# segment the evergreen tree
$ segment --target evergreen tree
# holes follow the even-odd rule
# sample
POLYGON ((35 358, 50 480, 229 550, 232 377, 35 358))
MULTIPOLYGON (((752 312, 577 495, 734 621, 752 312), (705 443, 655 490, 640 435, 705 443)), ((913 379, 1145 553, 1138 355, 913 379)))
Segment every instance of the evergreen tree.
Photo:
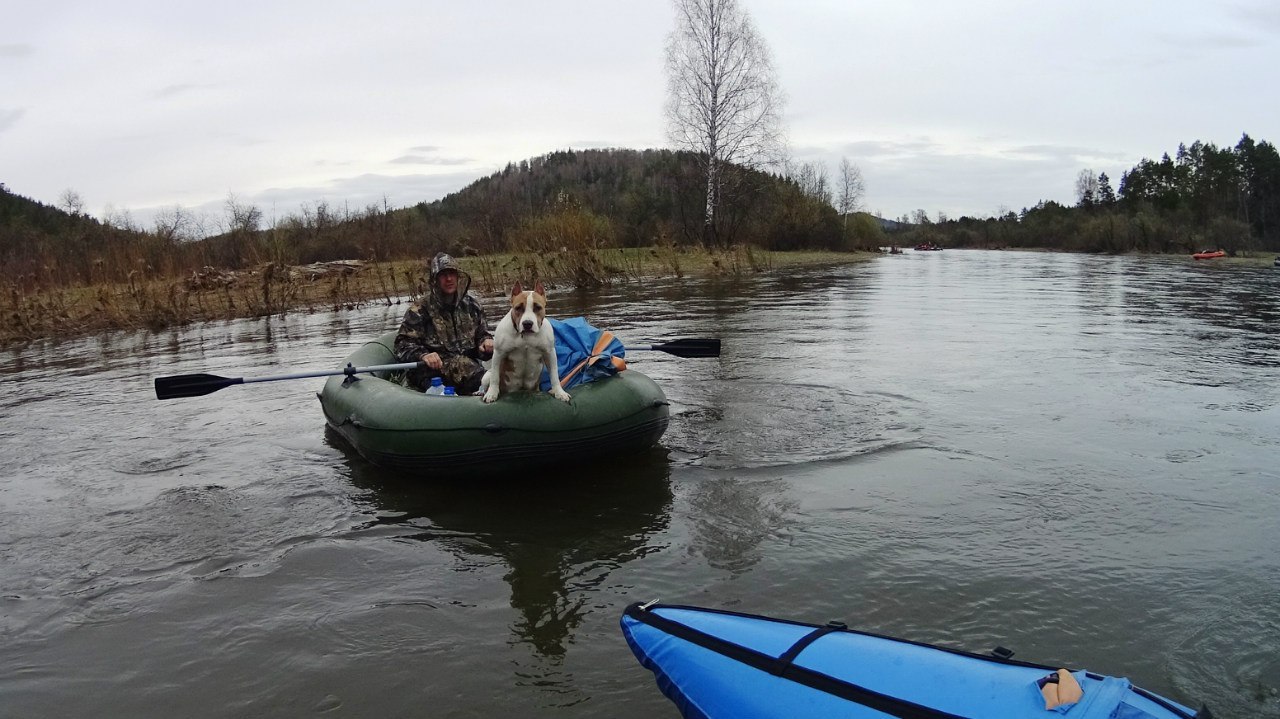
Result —
POLYGON ((1110 207, 1116 203, 1116 196, 1114 191, 1111 186, 1109 176, 1104 172, 1099 174, 1098 181, 1098 188, 1097 203, 1104 207, 1110 207))

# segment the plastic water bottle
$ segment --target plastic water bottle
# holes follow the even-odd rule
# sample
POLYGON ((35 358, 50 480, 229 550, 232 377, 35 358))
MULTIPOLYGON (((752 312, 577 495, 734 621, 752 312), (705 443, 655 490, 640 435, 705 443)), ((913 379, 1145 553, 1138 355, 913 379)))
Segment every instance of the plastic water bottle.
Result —
POLYGON ((430 386, 425 390, 425 394, 430 395, 443 395, 445 392, 441 377, 433 377, 430 386))
POLYGON ((445 386, 443 390, 443 396, 448 397, 456 397, 455 387, 450 386, 445 386))

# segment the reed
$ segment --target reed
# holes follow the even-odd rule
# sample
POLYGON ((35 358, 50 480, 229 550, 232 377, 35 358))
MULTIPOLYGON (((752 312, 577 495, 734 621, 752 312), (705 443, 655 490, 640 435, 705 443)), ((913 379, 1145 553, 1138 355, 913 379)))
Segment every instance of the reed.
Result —
MULTIPOLYGON (((312 312, 321 307, 335 311, 350 310, 372 303, 384 304, 415 300, 427 291, 425 260, 358 263, 326 263, 337 268, 326 272, 269 261, 249 270, 231 271, 207 267, 195 273, 185 270, 173 273, 157 270, 153 264, 135 259, 131 268, 117 281, 95 281, 69 287, 56 280, 58 270, 53 266, 0 281, 0 347, 41 338, 73 337, 114 329, 157 329, 199 322, 272 315, 294 311, 312 312)), ((505 294, 515 281, 575 284, 584 279, 590 285, 699 274, 712 276, 765 271, 791 265, 826 265, 876 257, 869 253, 775 253, 748 247, 711 251, 698 248, 681 249, 670 244, 641 248, 612 248, 587 246, 580 257, 569 251, 533 251, 458 258, 464 269, 473 277, 473 290, 483 295, 505 294)), ((96 277, 108 277, 112 271, 103 270, 96 277)))
POLYGON ((682 249, 676 244, 671 236, 664 233, 659 237, 653 253, 660 266, 669 270, 671 275, 681 279, 684 275, 681 260, 682 249))

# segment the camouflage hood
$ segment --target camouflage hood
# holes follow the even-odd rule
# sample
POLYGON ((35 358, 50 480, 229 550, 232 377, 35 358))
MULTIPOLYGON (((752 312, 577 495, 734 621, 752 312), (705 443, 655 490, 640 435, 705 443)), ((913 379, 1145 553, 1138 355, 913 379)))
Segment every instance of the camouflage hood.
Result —
POLYGON ((468 292, 471 281, 470 275, 466 273, 452 256, 443 252, 439 252, 432 259, 429 265, 429 284, 433 293, 439 295, 439 288, 436 280, 440 272, 447 270, 452 270, 457 272, 459 276, 459 281, 455 303, 468 292))

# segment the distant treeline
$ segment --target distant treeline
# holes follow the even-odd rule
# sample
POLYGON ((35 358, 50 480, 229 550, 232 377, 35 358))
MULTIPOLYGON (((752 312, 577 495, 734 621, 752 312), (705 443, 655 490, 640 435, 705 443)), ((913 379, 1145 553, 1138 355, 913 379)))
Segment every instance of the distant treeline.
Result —
POLYGON ((939 219, 934 223, 921 211, 906 219, 913 224, 900 240, 903 244, 930 241, 949 247, 1030 247, 1106 253, 1130 252, 1181 253, 1216 247, 1233 254, 1252 251, 1280 251, 1280 155, 1272 144, 1245 136, 1232 148, 1197 142, 1180 146, 1172 159, 1166 152, 1158 163, 1147 158, 1121 176, 1117 191, 1105 173, 1094 177, 1086 171, 1077 179, 1077 203, 1073 208, 1046 200, 1031 208, 993 218, 939 219))
MULTIPOLYGON (((697 244, 701 237, 704 195, 696 158, 686 152, 614 150, 559 151, 512 165, 440 200, 399 209, 379 205, 356 210, 317 203, 265 226, 261 209, 228 199, 217 235, 196 237, 196 222, 180 208, 161 214, 152 228, 136 227, 126 219, 107 224, 77 212, 51 207, 14 194, 0 184, 0 279, 38 285, 127 281, 129 277, 186 275, 205 266, 244 268, 266 263, 297 264, 348 258, 390 260, 422 257, 441 248, 463 254, 514 251, 697 244)), ((722 238, 726 244, 747 243, 767 250, 871 248, 884 243, 880 224, 868 215, 837 216, 825 183, 813 183, 734 167, 727 173, 722 238)))
MULTIPOLYGON (((355 210, 317 202, 266 226, 261 209, 229 198, 215 235, 179 206, 159 215, 151 228, 137 227, 126 215, 104 222, 82 213, 69 190, 67 208, 49 206, 15 194, 0 183, 0 282, 16 288, 80 285, 188 275, 206 266, 240 270, 270 262, 289 265, 341 259, 396 260, 423 257, 441 248, 460 254, 514 251, 539 252, 656 245, 674 248, 702 243, 705 193, 697 156, 666 150, 606 149, 556 152, 514 164, 440 200, 403 209, 374 205, 355 210)), ((823 172, 773 174, 726 167, 717 238, 726 244, 747 244, 768 250, 871 248, 880 245, 931 242, 950 247, 1033 247, 1092 252, 1186 252, 1212 246, 1233 252, 1280 249, 1280 156, 1273 145, 1244 136, 1232 149, 1196 142, 1157 162, 1146 159, 1121 176, 1117 190, 1105 174, 1081 173, 1074 207, 1049 201, 995 218, 930 219, 922 209, 885 237, 880 220, 864 213, 838 216, 823 172)))

